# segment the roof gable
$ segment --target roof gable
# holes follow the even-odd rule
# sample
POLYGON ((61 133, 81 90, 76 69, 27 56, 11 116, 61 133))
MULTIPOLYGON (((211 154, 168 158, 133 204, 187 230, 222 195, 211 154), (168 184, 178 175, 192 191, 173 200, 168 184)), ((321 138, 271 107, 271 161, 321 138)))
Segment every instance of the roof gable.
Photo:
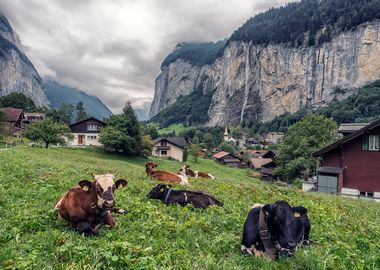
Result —
POLYGON ((188 145, 188 144, 185 138, 183 137, 160 137, 154 140, 154 144, 160 143, 159 142, 164 140, 181 148, 183 148, 188 145))
POLYGON ((371 130, 380 126, 380 119, 378 119, 370 124, 356 131, 329 145, 314 153, 315 156, 319 156, 328 152, 336 148, 353 140, 371 130))
POLYGON ((106 125, 106 123, 94 117, 90 117, 88 118, 72 124, 71 123, 70 127, 80 124, 84 123, 90 120, 92 120, 104 125, 106 125))
POLYGON ((16 122, 21 116, 22 118, 23 110, 21 109, 9 107, 7 108, 0 108, 0 112, 1 111, 5 113, 8 120, 8 121, 12 122, 16 122))

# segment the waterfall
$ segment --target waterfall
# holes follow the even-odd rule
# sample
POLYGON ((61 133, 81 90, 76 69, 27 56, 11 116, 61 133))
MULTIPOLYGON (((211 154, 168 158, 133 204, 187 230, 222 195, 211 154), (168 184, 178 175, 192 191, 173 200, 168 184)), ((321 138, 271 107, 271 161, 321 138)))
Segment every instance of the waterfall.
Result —
POLYGON ((244 115, 245 108, 247 104, 249 92, 249 88, 248 84, 249 76, 250 64, 249 60, 250 52, 250 44, 248 44, 247 51, 245 69, 245 86, 244 101, 241 112, 240 123, 241 124, 242 124, 244 115))

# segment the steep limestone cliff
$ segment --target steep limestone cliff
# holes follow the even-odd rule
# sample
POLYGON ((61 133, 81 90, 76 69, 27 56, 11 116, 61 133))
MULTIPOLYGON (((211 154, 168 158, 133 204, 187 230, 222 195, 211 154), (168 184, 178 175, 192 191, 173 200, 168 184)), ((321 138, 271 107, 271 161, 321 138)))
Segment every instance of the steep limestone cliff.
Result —
POLYGON ((12 29, 8 21, 4 16, 0 14, 0 96, 6 95, 13 92, 20 92, 31 98, 37 106, 51 106, 42 88, 42 80, 33 65, 23 52, 22 46, 17 34, 12 29))
POLYGON ((201 65, 191 64, 182 59, 178 59, 163 67, 161 74, 156 78, 155 93, 150 112, 151 118, 164 109, 177 101, 178 97, 188 95, 194 91, 201 89, 204 93, 213 92, 212 100, 208 112, 209 120, 207 125, 233 125, 238 124, 245 120, 254 120, 267 121, 286 112, 295 112, 302 108, 310 108, 323 106, 335 98, 341 99, 353 94, 354 88, 376 80, 380 78, 380 22, 370 22, 358 26, 355 30, 342 33, 335 37, 331 41, 318 46, 293 48, 279 44, 264 46, 243 42, 234 41, 229 43, 220 56, 211 64, 201 65))

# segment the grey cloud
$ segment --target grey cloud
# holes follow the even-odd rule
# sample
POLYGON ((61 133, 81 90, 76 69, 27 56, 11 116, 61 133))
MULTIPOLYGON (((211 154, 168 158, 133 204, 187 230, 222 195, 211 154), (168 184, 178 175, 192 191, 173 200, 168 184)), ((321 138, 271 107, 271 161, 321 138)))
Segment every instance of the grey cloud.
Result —
POLYGON ((197 42, 214 41, 229 37, 231 33, 255 13, 288 2, 284 0, 267 1, 263 0, 231 0, 227 1, 213 0, 112 0, 52 0, 0 0, 0 11, 4 12, 19 35, 27 54, 42 76, 47 76, 57 81, 83 90, 102 99, 115 113, 119 112, 128 99, 138 109, 146 108, 153 96, 154 81, 160 70, 161 63, 179 42, 197 42))

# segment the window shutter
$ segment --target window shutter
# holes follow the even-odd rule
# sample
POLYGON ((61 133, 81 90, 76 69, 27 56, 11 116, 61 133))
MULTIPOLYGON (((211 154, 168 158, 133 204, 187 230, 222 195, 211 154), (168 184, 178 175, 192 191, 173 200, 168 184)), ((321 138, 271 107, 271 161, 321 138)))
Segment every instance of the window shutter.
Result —
POLYGON ((368 150, 369 148, 369 136, 367 135, 363 135, 362 138, 362 150, 368 150))

